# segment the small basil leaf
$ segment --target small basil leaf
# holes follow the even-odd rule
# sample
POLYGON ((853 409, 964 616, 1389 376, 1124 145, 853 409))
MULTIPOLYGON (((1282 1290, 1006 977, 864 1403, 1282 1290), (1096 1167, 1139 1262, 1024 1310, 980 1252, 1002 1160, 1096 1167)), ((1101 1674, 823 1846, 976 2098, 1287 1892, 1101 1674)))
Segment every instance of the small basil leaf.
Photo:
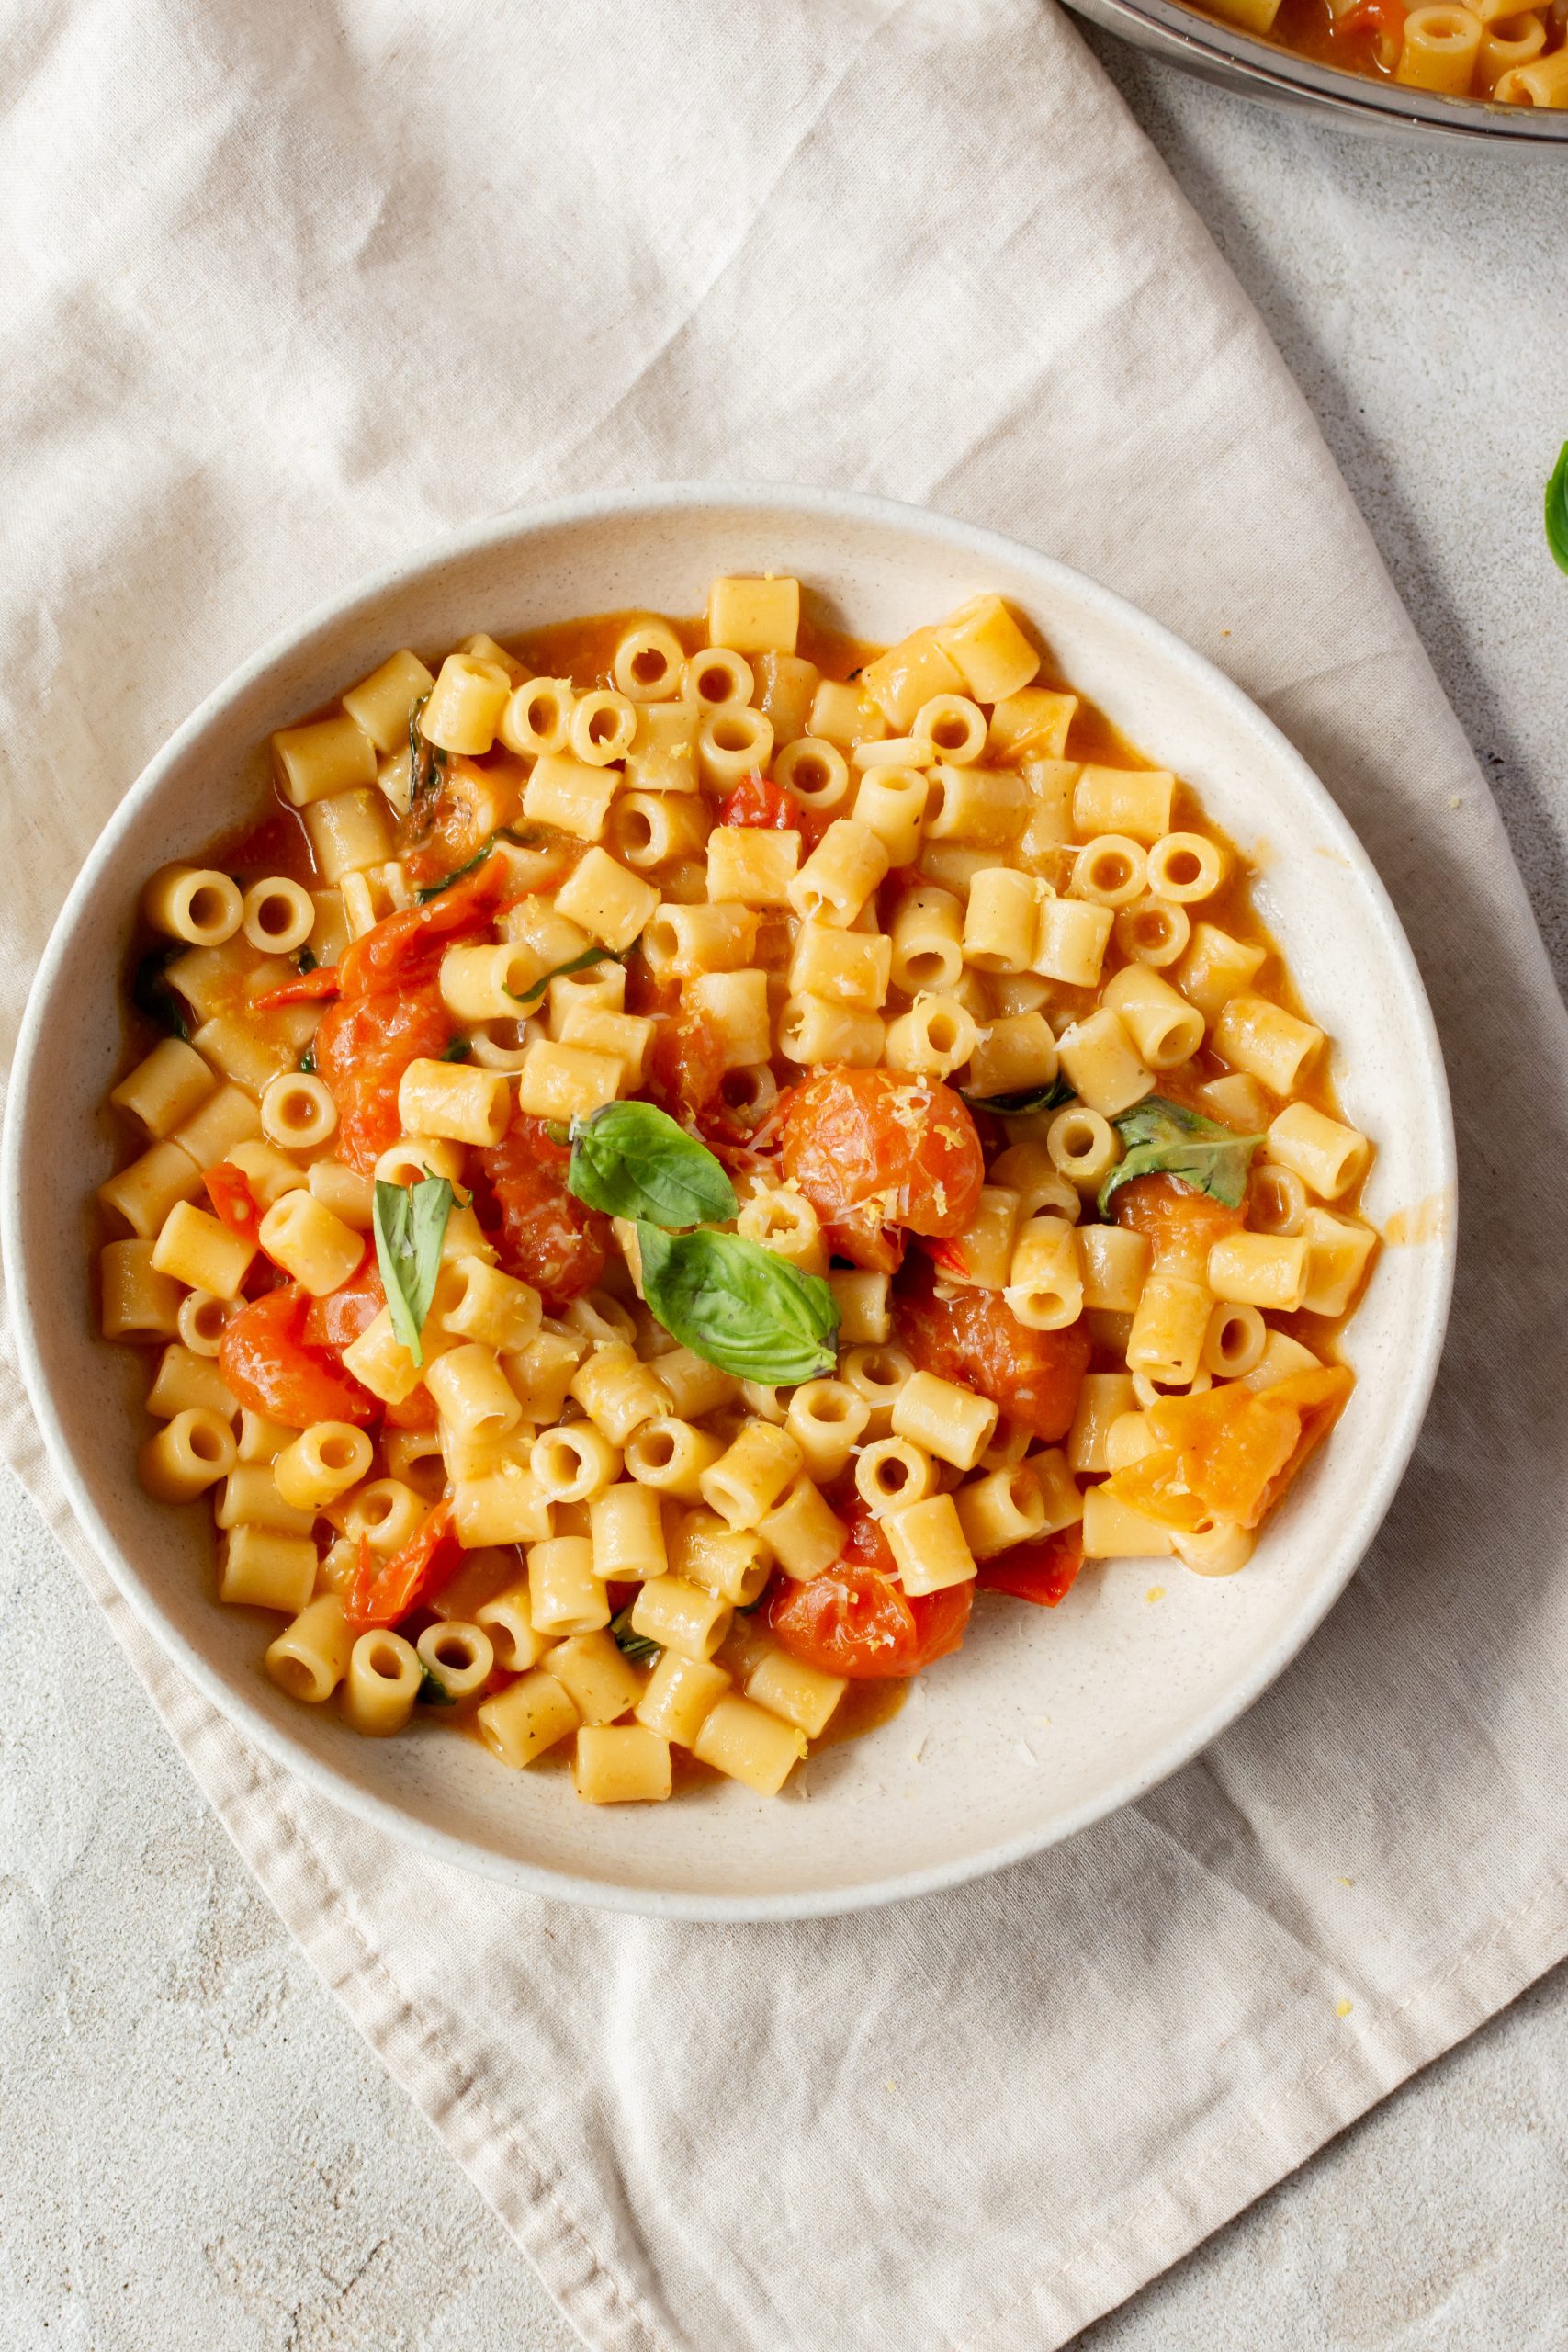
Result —
POLYGON ((592 1208, 671 1228, 683 1228, 704 1222, 722 1222, 737 1216, 739 1204, 729 1179, 715 1155, 653 1104, 635 1101, 612 1102, 573 1126, 568 1190, 592 1208))
POLYGON ((300 975, 306 975, 317 968, 318 959, 312 950, 307 945, 300 948, 296 954, 293 959, 300 975))
POLYGON ((1073 1088, 1059 1075, 1044 1087, 1020 1090, 987 1098, 965 1092, 962 1098, 972 1110, 987 1112, 1005 1118, 1055 1109, 1073 1099, 1073 1088))
POLYGON ((526 1011, 535 1010, 553 979, 590 968, 604 960, 623 960, 620 956, 602 945, 594 945, 568 961, 551 968, 522 992, 513 995, 513 1001, 526 1011))
POLYGON ((424 903, 444 892, 483 865, 492 853, 498 842, 504 841, 520 847, 539 846, 546 836, 536 831, 520 831, 503 826, 487 839, 470 858, 433 883, 419 888, 414 893, 416 903, 424 903))
POLYGON ((807 1274, 780 1256, 738 1236, 705 1229, 672 1236, 646 1222, 637 1227, 644 1297, 652 1314, 682 1344, 735 1376, 771 1385, 795 1385, 834 1370, 839 1312, 832 1290, 823 1278, 807 1274))
POLYGON ((431 742, 423 733, 419 723, 429 698, 428 693, 414 703, 410 710, 408 730, 410 752, 411 812, 427 793, 436 788, 446 763, 446 753, 442 748, 431 742))
POLYGON ((416 1699, 423 1703, 451 1707, 457 1704, 455 1697, 428 1668, 424 1668, 416 1699))
POLYGON ((639 1664, 657 1659, 661 1654, 660 1645, 649 1638, 633 1631, 631 1625, 632 1610, 628 1608, 622 1611, 613 1619, 609 1629, 619 1649, 628 1658, 639 1664))
POLYGON ((1124 1157, 1105 1179, 1099 1194, 1100 1214, 1106 1215, 1110 1202, 1122 1184, 1144 1174, 1166 1172, 1193 1190, 1232 1207, 1240 1207, 1245 1197, 1252 1154, 1264 1140, 1262 1135, 1243 1136, 1165 1098, 1151 1095, 1113 1121, 1127 1148, 1124 1157))
POLYGON ((314 1047, 313 1043, 301 1053, 297 1066, 301 1074, 314 1075, 316 1070, 314 1047))
POLYGON ((1565 442, 1545 489, 1545 528, 1549 548, 1558 566, 1568 574, 1568 442, 1565 442))
POLYGON ((443 1061, 455 1063, 466 1061, 470 1046, 470 1040, 468 1036, 458 1034, 450 1038, 441 1056, 443 1061))
POLYGON ((373 1225, 377 1256, 394 1330, 417 1366, 423 1363, 421 1331, 434 1295, 446 1228, 456 1195, 448 1179, 429 1177, 409 1188, 378 1182, 374 1191, 373 1225))

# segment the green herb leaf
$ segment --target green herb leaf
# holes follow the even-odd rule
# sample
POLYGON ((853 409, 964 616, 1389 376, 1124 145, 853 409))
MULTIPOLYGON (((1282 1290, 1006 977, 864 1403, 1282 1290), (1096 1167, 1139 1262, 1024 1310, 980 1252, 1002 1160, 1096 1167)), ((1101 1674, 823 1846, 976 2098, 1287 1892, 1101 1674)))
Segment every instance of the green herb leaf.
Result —
POLYGON ((318 959, 310 948, 307 945, 300 948, 296 954, 293 959, 300 975, 306 975, 317 968, 318 959))
POLYGON ((298 1068, 301 1074, 315 1075, 316 1066, 313 1043, 305 1048, 299 1059, 298 1068))
POLYGON ((1232 1207, 1239 1207, 1245 1197, 1252 1154, 1264 1140, 1262 1135, 1244 1136, 1158 1095, 1151 1095, 1113 1121, 1127 1148, 1123 1159, 1105 1179, 1098 1197, 1101 1216, 1120 1185, 1144 1174, 1168 1173, 1186 1186, 1232 1207))
POLYGON ((441 894, 483 865, 492 853, 498 842, 504 841, 520 847, 535 847, 542 845, 545 836, 536 831, 520 831, 503 826, 487 839, 469 859, 434 882, 419 888, 414 894, 416 902, 424 903, 441 894))
POLYGON ((448 1042, 440 1057, 446 1062, 462 1062, 467 1058, 470 1046, 470 1038, 461 1035, 456 1035, 448 1042))
POLYGON ((446 753, 442 748, 432 743, 422 733, 419 721, 429 698, 428 693, 413 704, 410 711, 408 731, 411 764, 411 813, 423 797, 437 789, 446 764, 446 753))
POLYGON ((964 1093, 962 1098, 972 1110, 988 1112, 1004 1118, 1055 1109, 1073 1099, 1073 1088, 1059 1075, 1046 1086, 1015 1091, 988 1098, 964 1093))
POLYGON ((419 1702, 449 1707, 458 1703, 454 1696, 427 1668, 423 1670, 421 1684, 415 1699, 419 1702))
POLYGON ((377 1255, 394 1330, 418 1366, 423 1363, 421 1332, 434 1294, 445 1233, 456 1196, 449 1180, 429 1176, 409 1188, 378 1181, 374 1192, 373 1224, 377 1255))
POLYGON ((187 1042, 191 1034, 182 1003, 166 978, 168 965, 186 951, 184 945, 175 945, 153 951, 140 960, 133 974, 130 991, 135 1006, 160 1027, 187 1042))
POLYGON ((735 1217, 739 1205, 731 1182, 716 1156, 657 1107, 640 1101, 614 1102, 571 1127, 572 1149, 568 1176, 568 1190, 592 1208, 669 1228, 685 1228, 705 1221, 720 1222, 735 1217))
POLYGON ((623 961, 629 949, 619 954, 601 945, 594 945, 564 963, 549 969, 521 993, 513 994, 513 1001, 525 1011, 536 1009, 553 979, 590 968, 605 960, 623 961))
POLYGON ((840 1311, 829 1284, 750 1240, 705 1228, 673 1236, 647 1222, 637 1223, 644 1296, 652 1314, 683 1346, 736 1376, 771 1385, 794 1385, 834 1370, 840 1311))
POLYGON ((621 1611, 613 1619, 609 1629, 617 1645, 624 1655, 635 1662, 643 1663, 656 1659, 662 1654, 660 1645, 649 1638, 633 1631, 630 1623, 632 1611, 629 1607, 621 1611))
POLYGON ((1546 487, 1545 495, 1545 528, 1549 548, 1559 568, 1568 574, 1568 442, 1564 442, 1546 487))

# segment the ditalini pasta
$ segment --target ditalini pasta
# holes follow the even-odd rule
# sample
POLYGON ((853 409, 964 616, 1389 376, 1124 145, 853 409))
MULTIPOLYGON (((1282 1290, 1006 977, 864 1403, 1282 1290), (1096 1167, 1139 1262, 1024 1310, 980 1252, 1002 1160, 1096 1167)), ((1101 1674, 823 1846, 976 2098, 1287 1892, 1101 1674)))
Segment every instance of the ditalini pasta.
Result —
POLYGON ((1333 1346, 1377 1246, 1357 1206, 1372 1149, 1329 1090, 1326 1045, 1250 910, 1247 867, 1171 771, 1148 766, 1060 680, 1019 617, 989 595, 877 652, 814 626, 795 580, 718 580, 701 623, 640 612, 388 657, 331 709, 272 738, 276 804, 250 832, 151 876, 131 993, 140 1046, 109 1099, 123 1128, 122 1165, 102 1185, 101 1329, 150 1365, 137 1473, 153 1498, 212 1512, 220 1601, 271 1613, 256 1657, 282 1690, 370 1737, 459 1725, 512 1770, 562 1765, 587 1803, 656 1802, 719 1776, 773 1795, 819 1741, 862 1727, 912 1675, 959 1648, 977 1593, 1057 1606, 1089 1559, 1174 1558, 1204 1578, 1232 1573, 1352 1389, 1333 1346))
POLYGON ((1545 108, 1568 108, 1568 15, 1560 0, 1521 10, 1513 0, 1466 0, 1466 5, 1404 6, 1404 0, 1200 0, 1205 12, 1280 46, 1339 69, 1456 98, 1545 108))

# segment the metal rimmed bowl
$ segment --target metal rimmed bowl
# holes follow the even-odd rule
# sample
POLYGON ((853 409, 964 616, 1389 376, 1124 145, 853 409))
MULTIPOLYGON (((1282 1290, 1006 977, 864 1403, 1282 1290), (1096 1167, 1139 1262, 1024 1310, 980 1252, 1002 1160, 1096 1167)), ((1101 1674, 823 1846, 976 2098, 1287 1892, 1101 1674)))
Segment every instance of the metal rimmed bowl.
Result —
POLYGON ((1142 50, 1159 56, 1218 86, 1332 120, 1347 130, 1372 136, 1431 142, 1454 140, 1568 156, 1568 112, 1448 96, 1336 69, 1203 16, 1176 0, 1067 0, 1076 12, 1142 50))

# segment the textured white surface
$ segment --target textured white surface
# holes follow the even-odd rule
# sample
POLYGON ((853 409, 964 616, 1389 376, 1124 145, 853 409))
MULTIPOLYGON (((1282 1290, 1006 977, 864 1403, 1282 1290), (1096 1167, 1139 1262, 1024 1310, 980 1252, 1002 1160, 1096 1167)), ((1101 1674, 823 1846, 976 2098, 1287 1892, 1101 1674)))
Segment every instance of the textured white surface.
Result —
MULTIPOLYGON (((570 2342, 508 2241, 311 1979, 210 1822, 97 1618, 28 1509, 6 1492, 0 1524, 0 2080, 6 2130, 0 2185, 0 2343, 119 2352, 251 2352, 251 2347, 547 2346, 570 2342)), ((1134 62, 1113 67, 1256 300, 1319 414, 1496 787, 1550 942, 1568 946, 1562 861, 1568 807, 1559 760, 1568 591, 1540 552, 1539 484, 1567 424, 1568 319, 1543 298, 1568 261, 1568 223, 1549 171, 1481 157, 1394 153, 1280 121, 1134 62)), ((1568 2332, 1560 2253, 1568 2221, 1568 1984, 1561 1975, 1360 2126, 1090 2339, 1121 2351, 1251 2343, 1337 2347, 1558 2346, 1568 2332)))

